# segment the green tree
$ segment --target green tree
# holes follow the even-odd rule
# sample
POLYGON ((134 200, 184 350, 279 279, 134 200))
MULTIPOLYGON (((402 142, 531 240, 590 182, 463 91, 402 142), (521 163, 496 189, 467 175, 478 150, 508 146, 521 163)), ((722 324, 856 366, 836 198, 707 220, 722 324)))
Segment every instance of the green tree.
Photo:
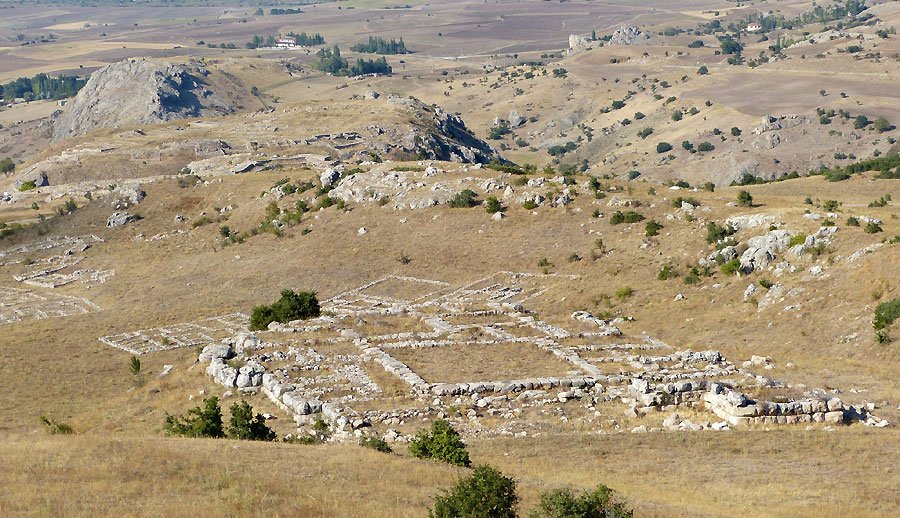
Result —
POLYGON ((516 484, 513 479, 504 475, 497 470, 488 466, 477 466, 469 477, 462 479, 450 490, 436 497, 434 506, 429 514, 429 518, 515 518, 518 499, 515 492, 516 484))
POLYGON ((203 401, 203 405, 188 410, 187 414, 183 416, 166 415, 164 428, 167 434, 196 438, 200 437, 217 438, 224 437, 222 416, 218 398, 214 396, 203 401))
POLYGON ((282 290, 280 299, 271 305, 261 305, 253 308, 250 320, 250 330, 265 330, 271 322, 285 323, 293 320, 303 320, 320 316, 320 306, 315 292, 304 292, 296 293, 292 290, 282 290))
POLYGON ((426 431, 421 431, 410 441, 409 450, 413 457, 438 460, 459 466, 468 467, 471 463, 466 447, 459 434, 448 421, 440 419, 432 423, 430 433, 426 431))
POLYGON ((243 399, 240 403, 234 403, 230 409, 231 412, 230 423, 227 434, 231 438, 244 440, 267 441, 271 441, 275 440, 276 436, 275 432, 265 424, 266 418, 260 414, 254 414, 252 407, 243 399))
POLYGON ((753 207, 753 200, 752 196, 749 192, 745 190, 740 190, 737 200, 739 205, 745 207, 753 207))
POLYGON ((656 148, 656 152, 661 154, 672 150, 672 145, 667 142, 661 142, 657 144, 656 148))
POLYGON ((869 123, 868 118, 864 115, 860 115, 855 118, 854 123, 854 129, 862 129, 866 127, 869 123))

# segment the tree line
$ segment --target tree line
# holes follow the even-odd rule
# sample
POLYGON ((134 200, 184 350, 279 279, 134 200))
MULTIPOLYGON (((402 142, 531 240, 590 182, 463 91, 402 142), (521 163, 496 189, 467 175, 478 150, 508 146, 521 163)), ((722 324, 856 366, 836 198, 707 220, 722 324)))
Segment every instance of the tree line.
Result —
MULTIPOLYGON (((304 32, 298 34, 291 32, 286 35, 285 38, 293 39, 296 45, 303 46, 312 46, 321 45, 325 43, 324 37, 318 33, 310 35, 304 32)), ((251 41, 247 42, 245 46, 249 49, 272 47, 276 45, 277 41, 276 37, 269 35, 264 37, 259 35, 254 35, 251 41)))
POLYGON ((388 74, 392 73, 392 68, 387 62, 384 56, 378 59, 372 60, 357 59, 356 63, 351 65, 348 61, 342 58, 340 49, 336 45, 331 49, 323 48, 316 55, 318 59, 314 65, 315 68, 321 71, 335 75, 350 76, 356 76, 368 74, 388 74))
POLYGON ((31 78, 22 77, 0 86, 0 90, 5 101, 10 102, 17 98, 23 98, 27 100, 42 99, 49 99, 58 100, 74 96, 86 83, 86 79, 80 79, 73 76, 61 76, 57 78, 51 77, 45 74, 39 74, 31 78))
POLYGON ((370 36, 368 42, 357 44, 351 47, 351 50, 362 53, 370 53, 388 55, 406 54, 411 53, 406 47, 402 37, 398 41, 393 38, 389 41, 379 37, 374 37, 370 36))

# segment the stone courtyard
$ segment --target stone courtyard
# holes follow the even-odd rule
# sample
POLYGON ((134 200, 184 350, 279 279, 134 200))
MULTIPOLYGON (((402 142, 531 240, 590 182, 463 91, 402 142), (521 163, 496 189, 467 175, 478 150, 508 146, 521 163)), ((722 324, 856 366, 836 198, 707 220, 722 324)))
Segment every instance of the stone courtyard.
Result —
POLYGON ((31 290, 5 287, 0 287, 0 325, 11 324, 20 322, 77 315, 99 310, 98 306, 83 298, 52 293, 39 293, 31 290))
POLYGON ((757 357, 738 365, 716 351, 679 350, 649 336, 625 337, 619 328, 623 319, 603 320, 583 311, 572 314, 565 326, 546 322, 528 309, 528 303, 547 292, 555 281, 574 280, 560 276, 501 272, 458 288, 442 281, 396 276, 385 277, 324 301, 320 318, 270 325, 266 333, 247 333, 247 316, 238 314, 168 327, 103 337, 103 343, 137 354, 181 347, 204 347, 199 359, 209 376, 227 389, 225 394, 262 393, 294 421, 302 433, 319 419, 329 424, 333 440, 347 440, 365 434, 402 442, 428 419, 449 418, 465 435, 540 435, 561 426, 598 433, 659 430, 727 430, 734 426, 821 423, 825 426, 860 421, 873 426, 887 425, 864 408, 849 407, 827 393, 810 393, 778 403, 753 399, 752 394, 764 388, 770 393, 790 386, 760 373, 771 369, 771 359, 757 357))

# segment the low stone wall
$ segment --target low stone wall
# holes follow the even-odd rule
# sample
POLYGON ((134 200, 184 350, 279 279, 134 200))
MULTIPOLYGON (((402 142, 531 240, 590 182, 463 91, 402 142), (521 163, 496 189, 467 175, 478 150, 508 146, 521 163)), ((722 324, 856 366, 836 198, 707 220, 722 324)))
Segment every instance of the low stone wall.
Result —
POLYGON ((729 389, 721 384, 712 383, 703 397, 706 407, 715 414, 733 426, 757 424, 792 424, 822 422, 834 424, 842 424, 850 420, 854 413, 838 399, 806 399, 784 403, 777 403, 769 401, 755 401, 743 393, 729 389))

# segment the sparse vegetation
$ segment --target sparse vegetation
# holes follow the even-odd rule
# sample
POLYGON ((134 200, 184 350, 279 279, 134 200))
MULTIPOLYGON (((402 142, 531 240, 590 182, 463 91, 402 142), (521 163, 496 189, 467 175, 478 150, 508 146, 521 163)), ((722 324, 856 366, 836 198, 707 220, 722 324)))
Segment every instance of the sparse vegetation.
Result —
POLYGON ((74 429, 69 425, 65 423, 57 421, 51 418, 44 416, 40 416, 40 421, 46 431, 49 435, 70 435, 74 433, 74 429))
POLYGON ((393 450, 387 442, 380 438, 374 437, 362 437, 359 442, 360 446, 384 453, 388 454, 393 453, 393 450))

